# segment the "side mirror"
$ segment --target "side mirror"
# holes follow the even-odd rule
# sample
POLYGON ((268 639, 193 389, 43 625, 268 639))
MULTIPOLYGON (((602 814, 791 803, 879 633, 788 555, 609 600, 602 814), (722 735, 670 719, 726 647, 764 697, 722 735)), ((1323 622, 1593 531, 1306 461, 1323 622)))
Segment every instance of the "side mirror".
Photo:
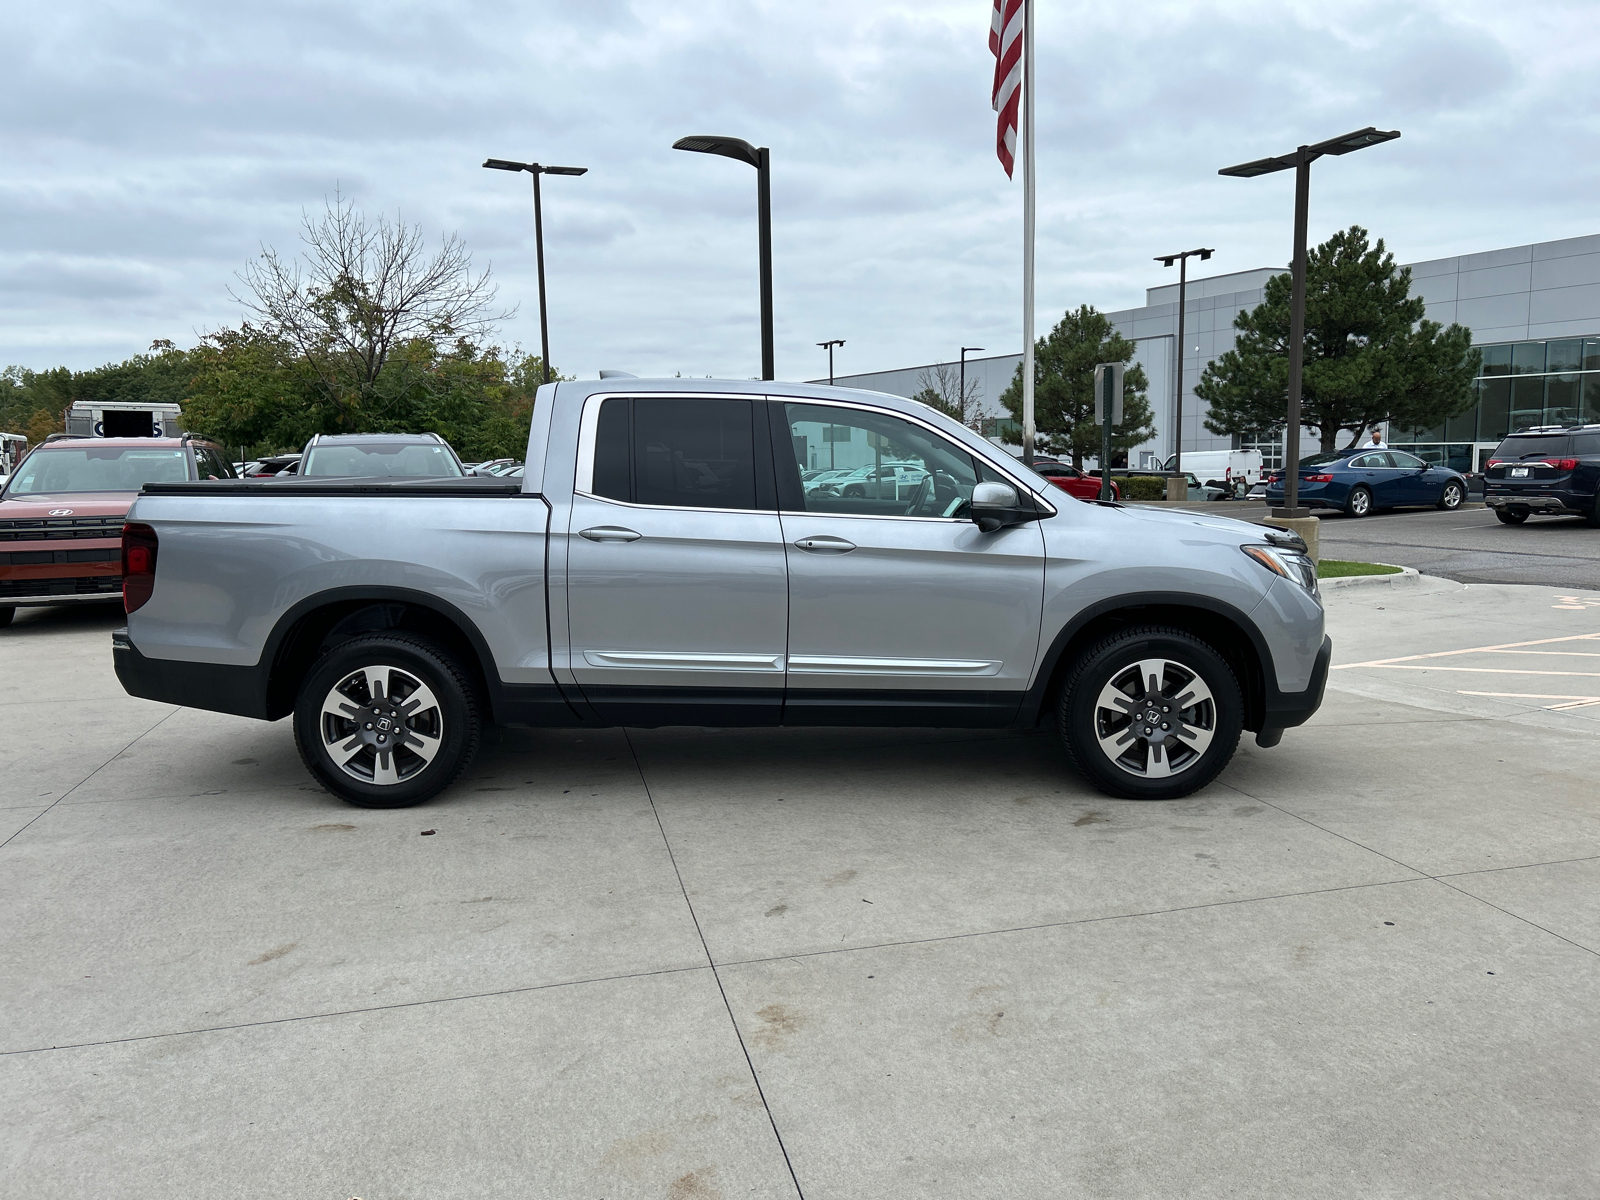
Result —
POLYGON ((982 532, 988 533, 1036 519, 1038 513, 1031 508, 1023 508, 1016 490, 1008 484, 993 482, 979 482, 974 489, 970 505, 970 516, 982 532))

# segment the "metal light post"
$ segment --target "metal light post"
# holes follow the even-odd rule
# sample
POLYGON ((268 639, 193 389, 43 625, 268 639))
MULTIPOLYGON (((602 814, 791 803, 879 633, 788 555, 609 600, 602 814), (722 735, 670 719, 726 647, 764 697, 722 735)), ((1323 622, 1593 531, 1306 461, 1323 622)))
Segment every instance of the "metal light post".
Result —
POLYGON ((716 135, 699 135, 681 138, 673 144, 673 149, 726 156, 756 167, 758 174, 758 223, 762 357, 762 380, 775 379, 773 320, 770 199, 770 150, 765 147, 755 147, 741 139, 716 135))
POLYGON ((1300 415, 1305 315, 1306 244, 1310 164, 1322 155, 1341 155, 1401 137, 1400 131, 1382 131, 1370 127, 1313 145, 1301 145, 1293 154, 1261 159, 1218 170, 1220 175, 1250 178, 1294 167, 1296 174, 1294 252, 1292 271, 1291 322, 1287 390, 1287 425, 1285 455, 1285 506, 1271 514, 1280 518, 1305 518, 1311 514, 1298 506, 1300 415))
POLYGON ((845 339, 833 339, 815 345, 827 349, 829 364, 829 385, 834 386, 834 362, 833 355, 835 347, 845 345, 845 339))
POLYGON ((1169 268, 1175 260, 1179 263, 1180 275, 1176 339, 1177 350, 1174 419, 1174 470, 1181 473, 1182 409, 1182 387, 1184 331, 1186 292, 1186 265, 1188 256, 1198 256, 1202 262, 1208 260, 1215 251, 1208 247, 1154 258, 1169 268))
POLYGON ((959 393, 959 407, 961 424, 965 425, 965 408, 966 402, 965 379, 965 357, 968 352, 981 352, 985 348, 962 346, 960 350, 959 393))
POLYGON ((586 173, 587 168, 542 165, 538 163, 526 163, 490 158, 481 165, 485 168, 515 172, 528 171, 532 176, 535 220, 537 277, 539 297, 543 383, 551 382, 545 277, 542 232, 542 209, 540 179, 542 174, 580 176, 586 173))

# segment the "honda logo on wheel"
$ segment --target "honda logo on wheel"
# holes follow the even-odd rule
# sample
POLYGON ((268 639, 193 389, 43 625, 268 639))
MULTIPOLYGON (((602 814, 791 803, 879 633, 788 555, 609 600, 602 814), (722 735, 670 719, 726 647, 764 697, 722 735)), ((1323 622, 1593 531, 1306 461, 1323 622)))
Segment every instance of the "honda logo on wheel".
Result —
POLYGON ((72 516, 75 510, 68 508, 49 510, 48 515, 53 517, 64 516, 72 516))

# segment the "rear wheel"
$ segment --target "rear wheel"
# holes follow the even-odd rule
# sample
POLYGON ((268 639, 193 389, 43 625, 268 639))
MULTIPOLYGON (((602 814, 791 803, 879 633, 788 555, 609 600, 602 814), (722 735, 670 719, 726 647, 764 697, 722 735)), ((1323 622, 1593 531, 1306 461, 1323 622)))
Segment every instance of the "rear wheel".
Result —
POLYGON ((1177 629, 1144 626, 1108 635, 1086 651, 1072 669, 1059 708, 1059 730, 1071 758, 1082 773, 1104 793, 1132 799, 1168 799, 1186 796, 1211 782, 1231 760, 1240 735, 1243 717, 1243 697, 1231 669, 1215 650, 1192 635, 1177 629))
POLYGON ((1597 494, 1594 501, 1585 514, 1585 518, 1588 525, 1592 527, 1600 527, 1600 490, 1597 490, 1597 494))
POLYGON ((1345 515, 1355 518, 1365 517, 1372 511, 1372 494, 1365 486, 1359 485, 1351 490, 1344 507, 1345 515))
POLYGON ((424 637, 394 633, 359 637, 334 648, 317 663, 302 683, 294 714, 295 739, 304 763, 325 787, 350 803, 371 808, 405 807, 428 800, 453 782, 470 761, 478 746, 480 727, 475 694, 466 672, 448 651, 424 637))
POLYGON ((1463 487, 1459 481, 1451 480, 1445 484, 1438 502, 1438 508, 1450 511, 1458 509, 1465 499, 1463 487))
POLYGON ((1501 508, 1494 509, 1497 518, 1500 522, 1510 525, 1518 525, 1526 522, 1530 514, 1528 510, 1512 510, 1501 508))
POLYGON ((15 607, 0 607, 0 628, 8 627, 12 622, 15 614, 15 607))

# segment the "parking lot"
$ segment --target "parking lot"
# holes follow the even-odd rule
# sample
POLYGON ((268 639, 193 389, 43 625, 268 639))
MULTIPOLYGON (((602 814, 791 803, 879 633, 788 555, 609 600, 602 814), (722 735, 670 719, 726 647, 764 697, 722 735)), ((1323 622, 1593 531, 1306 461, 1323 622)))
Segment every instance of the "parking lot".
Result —
MULTIPOLYGON (((0 906, 6 1000, 0 1039, 7 1193, 27 1197, 668 1197, 1591 1197, 1600 1193, 1600 956, 1600 580, 1534 586, 1421 580, 1329 592, 1336 664, 1322 712, 1270 751, 1246 741, 1218 784, 1177 803, 1111 801, 1083 784, 1049 735, 911 730, 496 732, 465 779, 431 805, 393 812, 348 808, 311 784, 288 728, 127 698, 110 669, 115 610, 26 610, 0 637, 0 906)), ((1325 555, 1388 561, 1382 517, 1327 525, 1325 555)), ((1483 510, 1399 518, 1469 542, 1483 510)), ((1600 538, 1585 527, 1549 536, 1533 525, 1503 532, 1520 547, 1600 538)))

